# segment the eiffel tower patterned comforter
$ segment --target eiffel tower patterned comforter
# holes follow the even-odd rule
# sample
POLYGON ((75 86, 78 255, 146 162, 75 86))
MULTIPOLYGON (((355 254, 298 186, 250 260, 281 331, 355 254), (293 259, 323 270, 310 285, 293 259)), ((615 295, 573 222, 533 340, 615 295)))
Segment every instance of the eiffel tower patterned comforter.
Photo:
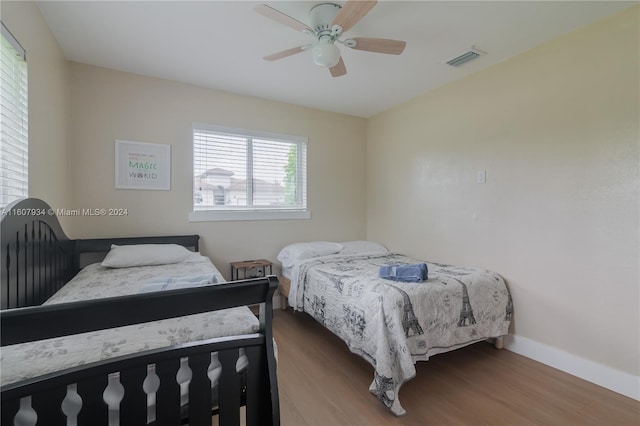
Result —
POLYGON ((296 286, 295 300, 289 300, 294 309, 306 312, 343 340, 353 352, 365 358, 375 369, 374 378, 369 389, 396 415, 406 414, 397 396, 401 385, 415 376, 415 360, 427 360, 430 355, 447 351, 488 338, 506 335, 512 315, 512 304, 510 295, 502 277, 492 271, 432 263, 428 263, 428 281, 409 283, 390 281, 377 277, 380 266, 419 263, 416 259, 397 254, 336 256, 335 255, 309 259, 296 266, 297 274, 291 282, 296 286))

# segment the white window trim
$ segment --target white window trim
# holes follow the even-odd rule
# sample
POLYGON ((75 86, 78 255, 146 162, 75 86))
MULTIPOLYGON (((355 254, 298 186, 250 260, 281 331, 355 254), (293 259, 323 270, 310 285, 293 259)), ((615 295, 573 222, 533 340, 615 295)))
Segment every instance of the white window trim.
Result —
POLYGON ((2 35, 6 38, 16 51, 21 59, 26 62, 26 51, 5 26, 2 22, 1 28, 2 35))
POLYGON ((289 211, 283 210, 272 211, 266 210, 248 210, 244 211, 238 210, 231 211, 217 210, 208 210, 189 212, 189 222, 218 221, 249 221, 272 220, 286 220, 311 219, 311 210, 306 210, 293 210, 289 211))
MULTIPOLYGON (((223 210, 225 209, 213 210, 198 210, 189 212, 188 219, 189 222, 224 221, 251 221, 274 220, 288 220, 311 219, 311 212, 308 206, 308 197, 307 200, 307 209, 253 209, 250 207, 243 209, 223 210)), ((308 138, 300 136, 244 129, 210 124, 198 122, 192 122, 192 130, 206 130, 214 132, 234 134, 238 134, 255 138, 261 138, 308 144, 308 138)), ((192 178, 192 184, 191 199, 193 210, 193 195, 195 191, 192 178)), ((194 163, 194 154, 192 145, 191 154, 191 162, 192 168, 194 163)), ((298 170, 299 175, 296 177, 299 183, 302 179, 302 170, 298 170)), ((298 149, 298 156, 303 154, 298 149)))

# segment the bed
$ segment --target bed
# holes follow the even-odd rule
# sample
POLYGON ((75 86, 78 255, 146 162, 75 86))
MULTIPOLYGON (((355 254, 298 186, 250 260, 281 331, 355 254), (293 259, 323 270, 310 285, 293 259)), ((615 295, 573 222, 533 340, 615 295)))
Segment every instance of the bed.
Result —
POLYGON ((27 199, 10 205, 3 213, 0 238, 1 274, 0 351, 1 425, 44 424, 121 425, 210 425, 214 414, 221 425, 240 424, 243 405, 248 425, 279 424, 279 407, 272 323, 272 296, 279 282, 273 276, 227 283, 209 259, 198 254, 198 235, 155 237, 71 240, 66 237, 52 208, 41 200, 27 199), (259 305, 259 317, 249 309, 248 305, 259 305))
POLYGON ((437 354, 453 350, 487 339, 495 339, 496 347, 501 347, 502 336, 507 334, 513 311, 512 301, 504 280, 499 274, 487 270, 420 261, 397 253, 391 253, 382 245, 367 241, 357 241, 338 243, 320 241, 292 244, 284 247, 278 255, 283 275, 280 291, 286 293, 288 304, 295 310, 307 313, 344 341, 351 351, 363 357, 374 367, 374 377, 369 390, 396 415, 406 414, 398 396, 402 384, 414 377, 416 373, 414 363, 437 354), (383 270, 404 265, 425 265, 428 272, 427 280, 415 282, 402 282, 380 277, 383 270))

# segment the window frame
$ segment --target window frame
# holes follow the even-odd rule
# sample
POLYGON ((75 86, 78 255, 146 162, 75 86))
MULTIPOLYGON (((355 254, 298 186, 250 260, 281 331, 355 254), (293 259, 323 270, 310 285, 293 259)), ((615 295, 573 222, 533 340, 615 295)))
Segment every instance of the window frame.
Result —
MULTIPOLYGON (((20 137, 9 137, 5 138, 5 130, 3 130, 2 145, 0 150, 7 153, 10 158, 15 155, 6 150, 7 146, 12 146, 22 153, 16 156, 22 158, 21 163, 14 163, 22 169, 14 172, 20 175, 24 175, 24 179, 18 179, 9 174, 5 182, 5 178, 1 178, 2 188, 8 187, 7 183, 19 184, 13 187, 22 190, 19 194, 11 194, 0 188, 0 208, 4 208, 16 200, 27 198, 29 194, 29 149, 28 126, 28 110, 29 106, 28 91, 28 72, 26 51, 1 20, 0 20, 2 37, 7 40, 8 43, 15 52, 16 60, 24 63, 20 76, 12 72, 11 77, 21 77, 19 81, 12 80, 13 83, 19 84, 22 102, 17 98, 15 98, 16 103, 10 114, 5 114, 5 103, 3 102, 3 110, 0 114, 3 118, 3 123, 5 123, 5 118, 15 123, 17 127, 9 127, 15 130, 20 137), (9 201, 6 203, 3 201, 6 197, 9 201), (15 111, 23 106, 17 114, 15 111)), ((8 169, 2 168, 1 173, 8 169)), ((4 156, 1 151, 0 156, 4 156)), ((6 159, 2 161, 12 161, 6 159)))
MULTIPOLYGON (((308 160, 307 153, 308 137, 237 128, 204 123, 194 122, 192 126, 191 139, 191 180, 192 184, 191 197, 191 209, 189 216, 189 222, 212 221, 240 221, 247 220, 251 221, 270 220, 311 219, 311 212, 308 205, 307 186, 307 168, 308 160), (200 210, 195 210, 195 200, 194 165, 195 161, 194 136, 195 131, 206 131, 237 136, 250 139, 256 138, 296 144, 297 148, 296 187, 302 182, 303 186, 302 191, 296 191, 301 207, 266 207, 250 206, 239 208, 233 208, 229 207, 200 210)), ((253 165, 249 160, 247 167, 251 166, 251 171, 247 170, 247 179, 252 175, 253 165)), ((247 148, 247 156, 251 154, 250 143, 247 148)))

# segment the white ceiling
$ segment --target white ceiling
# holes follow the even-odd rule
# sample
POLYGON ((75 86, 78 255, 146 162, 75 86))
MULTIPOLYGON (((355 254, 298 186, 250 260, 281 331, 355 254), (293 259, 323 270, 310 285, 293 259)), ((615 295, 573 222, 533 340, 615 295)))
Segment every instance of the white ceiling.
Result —
MULTIPOLYGON (((436 88, 509 58, 544 42, 617 12, 636 3, 611 1, 395 1, 380 1, 364 19, 346 33, 346 37, 374 37, 406 40, 407 46, 402 56, 395 56, 359 51, 340 46, 348 74, 332 79, 328 70, 314 65, 308 51, 273 62, 263 61, 262 56, 309 43, 314 39, 256 13, 253 8, 262 2, 248 1, 39 1, 38 6, 68 60, 134 73, 178 81, 226 91, 364 117, 368 117, 436 88), (488 53, 456 69, 443 63, 469 50, 473 46, 488 53)), ((268 1, 263 3, 309 25, 308 10, 320 1, 268 1)))

